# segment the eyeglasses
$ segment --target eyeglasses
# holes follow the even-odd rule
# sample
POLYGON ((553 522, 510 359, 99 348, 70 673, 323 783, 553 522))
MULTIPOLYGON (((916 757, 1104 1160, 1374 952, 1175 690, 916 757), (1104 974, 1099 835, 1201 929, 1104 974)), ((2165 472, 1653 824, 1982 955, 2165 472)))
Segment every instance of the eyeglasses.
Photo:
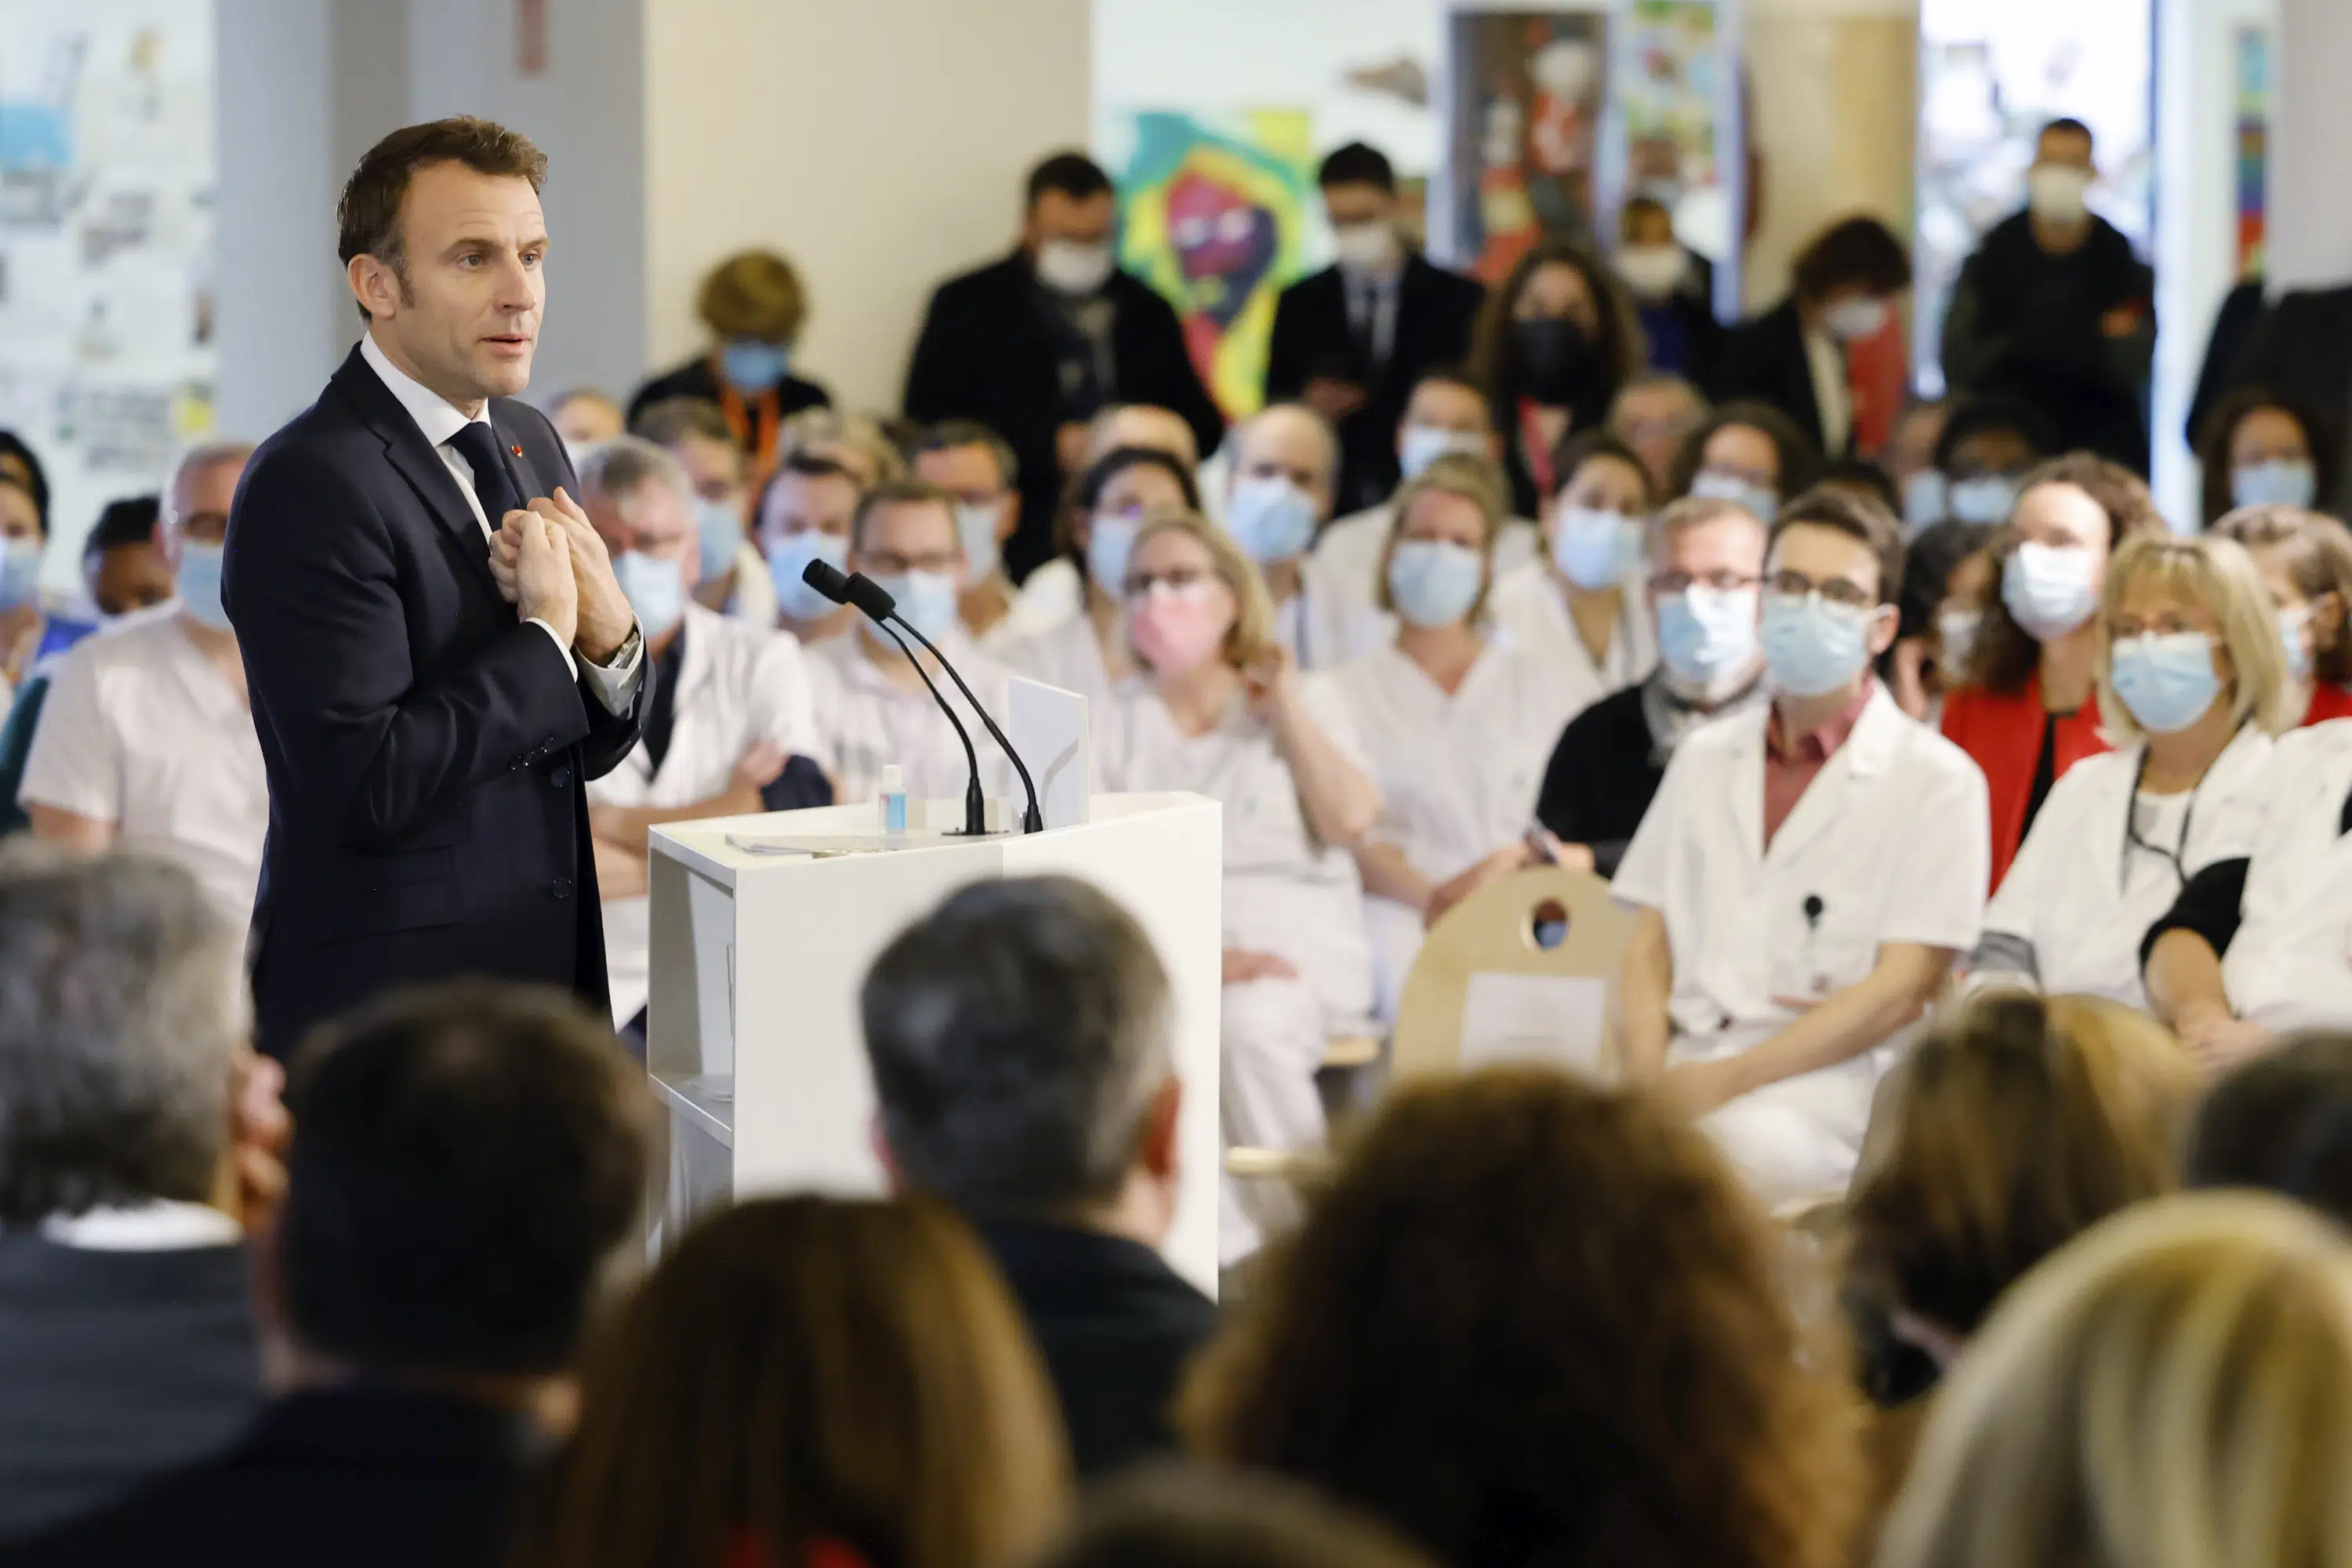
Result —
POLYGON ((860 569, 872 574, 893 575, 913 571, 920 571, 941 574, 952 574, 959 563, 959 552, 952 550, 926 552, 910 555, 890 551, 877 551, 861 554, 860 569))
POLYGON ((1817 582, 1798 572, 1784 570, 1771 575, 1768 580, 1769 590, 1777 596, 1801 600, 1817 592, 1825 602, 1851 609, 1866 611, 1877 607, 1876 596, 1846 579, 1834 577, 1817 582))
POLYGON ((1696 586, 1720 593, 1729 594, 1755 588, 1761 582, 1759 577, 1725 569, 1700 574, 1680 572, 1654 573, 1648 581, 1653 591, 1662 596, 1676 596, 1696 586))

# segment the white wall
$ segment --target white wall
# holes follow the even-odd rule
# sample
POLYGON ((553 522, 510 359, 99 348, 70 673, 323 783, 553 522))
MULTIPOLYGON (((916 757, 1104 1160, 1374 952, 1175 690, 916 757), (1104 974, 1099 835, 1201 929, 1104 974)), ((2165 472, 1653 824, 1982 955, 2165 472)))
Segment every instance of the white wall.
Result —
POLYGON ((2268 244, 2268 283, 2273 295, 2284 289, 2342 282, 2352 273, 2352 203, 2344 199, 2345 149, 2352 147, 2352 95, 2345 89, 2347 70, 2352 70, 2352 6, 2344 0, 2280 0, 2280 41, 2272 131, 2268 244))

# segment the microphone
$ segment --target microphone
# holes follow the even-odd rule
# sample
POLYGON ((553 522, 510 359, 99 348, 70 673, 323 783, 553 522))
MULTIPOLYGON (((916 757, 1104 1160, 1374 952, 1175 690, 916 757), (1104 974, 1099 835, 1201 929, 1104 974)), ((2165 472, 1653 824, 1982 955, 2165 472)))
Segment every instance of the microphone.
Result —
POLYGON ((803 581, 831 602, 855 606, 883 629, 908 658, 926 687, 955 729, 968 758, 965 836, 985 834, 983 805, 975 749, 966 728, 896 629, 901 627, 936 658, 1016 770, 1027 796, 1022 831, 1029 834, 1043 831, 1042 815, 1034 782, 1024 761, 953 665, 922 632, 897 613, 893 595, 862 574, 845 574, 826 562, 813 560, 803 571, 803 581))

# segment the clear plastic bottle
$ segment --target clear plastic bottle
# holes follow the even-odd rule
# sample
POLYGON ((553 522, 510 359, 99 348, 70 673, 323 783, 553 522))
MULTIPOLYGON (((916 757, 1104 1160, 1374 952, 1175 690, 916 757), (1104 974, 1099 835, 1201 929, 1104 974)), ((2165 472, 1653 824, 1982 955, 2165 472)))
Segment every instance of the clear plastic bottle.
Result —
POLYGON ((898 764, 885 764, 881 771, 880 790, 880 802, 885 832, 891 835, 903 835, 907 830, 907 796, 904 789, 902 770, 898 764))

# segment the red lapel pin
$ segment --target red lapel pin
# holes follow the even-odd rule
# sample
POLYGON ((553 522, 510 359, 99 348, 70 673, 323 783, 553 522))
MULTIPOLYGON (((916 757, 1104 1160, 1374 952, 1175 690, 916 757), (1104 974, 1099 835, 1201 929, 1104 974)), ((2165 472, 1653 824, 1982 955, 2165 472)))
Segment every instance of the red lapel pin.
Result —
POLYGON ((510 451, 512 455, 518 458, 523 456, 523 449, 518 445, 509 447, 510 451))

